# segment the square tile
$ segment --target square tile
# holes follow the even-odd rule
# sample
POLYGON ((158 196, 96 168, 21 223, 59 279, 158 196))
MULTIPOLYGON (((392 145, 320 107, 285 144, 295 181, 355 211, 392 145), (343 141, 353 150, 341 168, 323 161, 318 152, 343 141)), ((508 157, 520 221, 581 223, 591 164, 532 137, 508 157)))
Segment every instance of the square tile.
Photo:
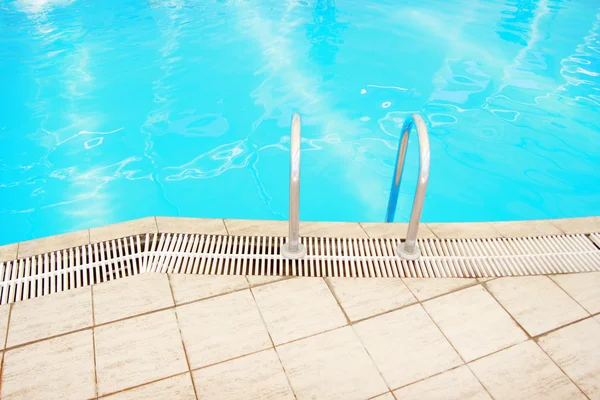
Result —
POLYGON ((92 317, 91 287, 84 287, 76 289, 14 303, 10 319, 7 347, 10 347, 92 326, 93 322, 92 317))
POLYGON ((586 234, 591 233, 600 232, 600 217, 586 217, 582 218, 575 218, 555 219, 551 222, 556 226, 562 231, 567 234, 586 234))
POLYGON ((194 369, 273 347, 255 302, 249 290, 245 290, 177 307, 178 320, 191 368, 194 369))
POLYGON ((420 305, 415 305, 358 323, 354 327, 359 337, 391 389, 400 387, 458 366, 463 362, 420 305))
POLYGON ((161 400, 165 399, 188 400, 197 400, 192 383, 191 377, 189 373, 183 374, 151 383, 104 397, 108 400, 136 400, 140 399, 149 400, 161 400))
POLYGON ((248 282, 244 276, 199 275, 177 274, 170 274, 169 278, 176 304, 193 301, 248 288, 248 282))
POLYGON ((7 336, 8 321, 10 309, 11 305, 8 304, 0 306, 0 349, 4 349, 7 336))
POLYGON ((591 314, 595 314, 600 312, 600 272, 593 272, 589 273, 565 274, 549 276, 553 280, 564 290, 591 314))
POLYGON ((482 286, 478 285, 428 301, 422 305, 454 347, 467 362, 523 341, 527 340, 527 336, 486 290, 482 286))
POLYGON ((600 399, 600 325, 594 319, 590 318, 555 331, 539 339, 538 344, 580 388, 590 399, 600 399))
POLYGON ((174 233, 200 234, 223 235, 228 235, 223 219, 217 219, 192 218, 172 217, 156 217, 156 221, 159 232, 174 233))
POLYGON ((0 246, 0 262, 12 261, 13 260, 17 259, 18 255, 18 243, 14 243, 12 244, 11 244, 0 246))
POLYGON ((252 289, 260 310, 273 341, 277 345, 339 327, 347 323, 341 309, 324 281, 320 278, 295 278, 257 287, 252 289))
POLYGON ((317 237, 330 237, 353 238, 364 238, 368 237, 365 231, 364 231, 359 223, 351 222, 300 222, 300 235, 304 237, 310 236, 317 237))
POLYGON ((174 305, 167 275, 156 273, 144 273, 99 284, 93 286, 94 308, 95 323, 100 324, 172 306, 174 305))
MULTIPOLYGON (((398 238, 405 239, 408 231, 408 223, 361 223, 361 225, 370 238, 398 238)), ((417 233, 417 238, 436 238, 435 234, 433 233, 425 223, 420 223, 417 233)))
POLYGON ((542 400, 553 399, 585 399, 583 395, 577 388, 533 341, 528 341, 512 347, 473 362, 470 365, 471 369, 494 398, 500 400, 538 399, 542 400))
POLYGON ((96 397, 95 386, 93 341, 91 329, 39 342, 5 352, 2 376, 1 399, 41 399, 45 400, 54 399, 83 399, 96 397))
POLYGON ((417 301, 400 278, 326 278, 334 293, 350 320, 355 321, 388 311, 396 309, 416 302, 417 301))
POLYGON ((97 327, 94 333, 98 386, 98 391, 100 396, 111 393, 187 371, 188 369, 175 314, 173 310, 162 311, 97 327))
POLYGON ((66 249, 88 244, 90 239, 89 233, 88 229, 83 231, 73 232, 36 239, 19 243, 18 252, 18 258, 24 258, 49 252, 66 249))
POLYGON ((287 236, 289 232, 289 225, 288 221, 255 220, 229 219, 224 220, 227 230, 230 235, 239 236, 287 236))
POLYGON ((350 327, 346 327, 277 347, 281 360, 298 400, 309 399, 326 399, 330 400, 341 399, 345 400, 364 399, 378 395, 387 391, 387 387, 369 356, 350 327))
POLYGON ((485 222, 480 222, 476 223, 428 223, 427 225, 438 238, 493 238, 502 236, 499 232, 495 230, 491 223, 485 222))
POLYGON ((274 349, 264 351, 194 371, 193 376, 197 393, 199 399, 225 399, 232 400, 259 399, 272 400, 287 399, 293 400, 295 398, 281 364, 274 349))
POLYGON ((527 276, 525 277, 505 277, 485 283, 493 295, 531 336, 535 336, 582 318, 589 314, 583 309, 551 280, 545 276, 527 276))
POLYGON ((528 221, 518 221, 496 222, 491 223, 494 228, 503 236, 508 238, 521 237, 533 237, 538 236, 559 235, 563 232, 555 226, 550 220, 530 220, 528 221))
POLYGON ((105 226, 90 229, 90 243, 96 243, 108 240, 136 235, 140 235, 148 233, 156 233, 158 230, 155 217, 146 217, 148 218, 143 218, 105 226))
POLYGON ((492 399, 466 365, 460 367, 418 382, 394 391, 394 394, 397 399, 408 400, 435 400, 439 399, 450 400, 490 400, 492 399))
POLYGON ((477 279, 457 278, 403 278, 403 280, 408 287, 412 292, 421 302, 465 287, 477 284, 477 279))

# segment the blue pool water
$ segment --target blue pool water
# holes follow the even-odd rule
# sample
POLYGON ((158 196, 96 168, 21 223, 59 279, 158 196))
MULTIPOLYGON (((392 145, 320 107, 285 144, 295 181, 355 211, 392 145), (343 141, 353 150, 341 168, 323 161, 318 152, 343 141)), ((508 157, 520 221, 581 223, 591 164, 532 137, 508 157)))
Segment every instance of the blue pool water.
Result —
MULTIPOLYGON (((294 110, 303 116, 301 217, 305 220, 346 221, 384 221, 398 137, 403 119, 412 112, 422 113, 430 130, 432 166, 423 219, 427 221, 511 220, 600 215, 600 10, 598 0, 405 0, 211 0, 0 0, 0 223, 0 244, 92 227, 150 215, 268 219, 286 219, 288 212, 289 123, 294 110)), ((418 163, 415 134, 411 140, 396 221, 407 221, 416 182, 418 163)))

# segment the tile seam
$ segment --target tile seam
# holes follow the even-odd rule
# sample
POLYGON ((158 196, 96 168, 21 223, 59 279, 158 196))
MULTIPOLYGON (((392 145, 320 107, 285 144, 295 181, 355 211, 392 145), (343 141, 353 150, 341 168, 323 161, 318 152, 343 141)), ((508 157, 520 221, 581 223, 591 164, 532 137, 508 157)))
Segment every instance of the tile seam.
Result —
POLYGON ((273 339, 270 331, 267 325, 262 312, 259 306, 254 293, 251 286, 250 288, 250 292, 254 302, 254 304, 258 312, 264 327, 266 331, 272 346, 272 348, 276 355, 280 366, 281 367, 289 387, 295 399, 297 399, 297 395, 292 385, 291 380, 283 363, 280 356, 279 352, 278 352, 273 339))
POLYGON ((170 274, 167 274, 167 278, 172 300, 174 305, 173 307, 176 320, 177 328, 179 336, 180 343, 181 343, 184 354, 185 359, 188 369, 188 373, 190 374, 190 378, 192 383, 192 386, 196 400, 198 400, 198 393, 196 388, 195 381, 192 375, 191 370, 191 366, 189 358, 185 344, 183 339, 183 335, 181 331, 181 327, 179 322, 179 318, 177 310, 173 287, 171 283, 170 274))

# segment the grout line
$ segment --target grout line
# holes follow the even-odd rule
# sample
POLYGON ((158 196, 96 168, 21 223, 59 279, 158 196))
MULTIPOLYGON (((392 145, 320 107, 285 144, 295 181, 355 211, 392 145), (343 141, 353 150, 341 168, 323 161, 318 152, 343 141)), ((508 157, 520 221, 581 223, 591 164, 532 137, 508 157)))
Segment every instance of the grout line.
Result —
MULTIPOLYGON (((3 351, 5 352, 7 348, 8 339, 9 333, 10 323, 12 314, 13 306, 14 308, 14 303, 10 303, 12 304, 9 304, 9 308, 8 312, 6 330, 6 334, 4 340, 3 347, 3 351)), ((1 374, 0 376, 0 383, 1 381, 1 374)))
POLYGON ((514 323, 524 332, 528 339, 532 338, 532 337, 528 331, 519 322, 500 301, 500 300, 495 297, 492 290, 487 287, 487 282, 482 282, 481 285, 484 289, 496 302, 509 316, 514 323))
POLYGON ((546 220, 548 221, 556 228, 561 232, 564 234, 568 234, 566 232, 553 222, 555 220, 551 219, 546 220))
POLYGON ((459 357, 462 362, 463 366, 464 365, 468 364, 462 355, 456 348, 452 342, 443 331, 436 321, 434 319, 429 313, 424 305, 420 303, 421 304, 419 304, 421 308, 425 313, 430 320, 435 326, 444 338, 446 341, 452 348, 459 357))
POLYGON ((93 356, 94 369, 95 387, 95 393, 97 398, 99 395, 98 383, 97 362, 96 347, 95 330, 94 328, 95 324, 95 314, 93 290, 93 284, 90 288, 91 305, 92 311, 92 334, 93 356))
MULTIPOLYGON (((529 338, 535 341, 542 337, 561 329, 574 324, 580 322, 589 318, 593 318, 595 316, 582 307, 584 311, 588 313, 588 315, 584 317, 580 318, 556 327, 549 330, 536 335, 531 335, 516 319, 504 306, 493 294, 493 292, 487 287, 486 282, 481 284, 484 288, 504 310, 510 317, 525 333, 529 338)), ((543 276, 548 276, 546 275, 540 275, 543 276)), ((552 279, 549 280, 553 281, 552 279)))
POLYGON ((221 221, 222 222, 224 226, 228 236, 231 236, 231 233, 230 235, 229 230, 225 221, 226 220, 222 218, 221 221))
POLYGON ((490 391, 480 379, 475 372, 474 372, 468 362, 465 365, 466 367, 475 378, 481 386, 490 397, 492 399, 494 399, 494 397, 490 391))
POLYGON ((578 323, 586 320, 591 318, 595 320, 594 316, 590 315, 588 315, 588 316, 574 320, 570 322, 563 325, 561 325, 550 330, 544 332, 532 337, 533 340, 537 342, 540 339, 553 333, 562 329, 578 323))
POLYGON ((435 239, 442 239, 429 225, 429 223, 421 223, 425 225, 434 236, 435 239))
POLYGON ((371 315, 367 317, 358 319, 354 321, 350 320, 349 325, 355 325, 366 321, 375 318, 389 314, 398 311, 402 310, 406 308, 420 304, 420 303, 416 297, 414 302, 413 302, 402 305, 396 308, 377 313, 371 315))
POLYGON ((377 364, 367 348, 361 339, 359 334, 356 331, 356 330, 352 324, 350 328, 365 352, 369 358, 385 384, 390 392, 392 391, 391 386, 387 379, 384 376, 381 370, 377 364))
POLYGON ((593 320, 593 316, 589 316, 582 319, 573 322, 555 329, 551 331, 546 332, 534 337, 529 337, 525 340, 517 343, 514 343, 504 348, 497 350, 474 359, 465 364, 468 365, 487 357, 509 349, 527 342, 531 340, 537 345, 537 341, 542 337, 561 329, 573 324, 584 321, 584 320, 592 318, 593 320))
MULTIPOLYGON (((174 312, 176 319, 177 326, 179 333, 180 337, 180 341, 183 349, 184 355, 188 369, 188 374, 189 372, 196 400, 198 400, 198 396, 194 378, 193 378, 191 370, 191 365, 189 359, 188 354, 185 343, 183 339, 183 334, 179 322, 179 318, 177 309, 174 305, 174 312)), ((173 304, 176 304, 174 294, 173 287, 172 287, 169 274, 167 274, 168 283, 173 302, 173 304)))
POLYGON ((345 318, 348 325, 352 325, 352 320, 350 319, 341 303, 336 294, 329 281, 329 279, 321 277, 328 289, 330 293, 336 302, 336 303, 343 314, 345 318))
POLYGON ((263 348, 258 350, 253 351, 249 353, 237 356, 220 361, 214 362, 210 364, 200 366, 191 370, 191 373, 218 365, 226 363, 230 361, 238 360, 239 359, 257 354, 263 352, 270 350, 272 350, 272 348, 268 347, 267 348, 263 348))
POLYGON ((549 279, 552 282, 562 291, 578 305, 586 312, 591 315, 592 313, 582 304, 578 301, 565 289, 556 281, 552 277, 557 275, 555 274, 552 275, 546 275, 549 279))
POLYGON ((90 325, 85 327, 70 331, 54 335, 49 336, 13 346, 5 348, 4 352, 10 351, 25 347, 30 345, 37 344, 44 341, 54 339, 72 334, 83 332, 87 330, 92 330, 94 327, 90 325))
POLYGON ((297 396, 293 387, 291 383, 290 377, 289 377, 284 365, 278 352, 267 325, 262 312, 260 308, 253 292, 252 288, 250 288, 250 292, 255 304, 255 306, 263 323, 265 329, 267 333, 273 349, 277 357, 281 367, 283 371, 293 396, 297 399, 297 396))
POLYGON ((372 238, 369 234, 365 228, 362 224, 363 223, 358 222, 358 224, 361 228, 364 233, 365 233, 367 239, 368 238, 372 238))
MULTIPOLYGON (((481 381, 477 375, 472 371, 470 367, 468 367, 468 363, 456 348, 454 344, 451 341, 446 335, 438 324, 434 319, 429 313, 424 305, 420 304, 422 308, 427 315, 437 328, 456 353, 460 358, 465 366, 470 370, 473 375, 480 384, 492 399, 494 398, 491 394, 481 381)), ((503 349, 497 350, 499 351, 505 350, 503 349)), ((455 368, 459 368, 459 366, 455 368)), ((473 360, 469 361, 472 362, 473 360)), ((518 342, 521 343, 523 342, 518 342)))
POLYGON ((466 364, 462 364, 448 369, 423 378, 418 379, 412 382, 402 385, 390 390, 392 393, 397 390, 402 389, 415 384, 422 382, 431 378, 433 378, 443 374, 447 372, 453 371, 460 368, 464 366, 466 366, 466 364))
POLYGON ((380 393, 374 396, 369 397, 367 400, 375 400, 379 397, 388 394, 392 395, 392 398, 395 399, 392 392, 388 390, 388 391, 380 393))
POLYGON ((458 292, 462 290, 476 286, 482 284, 475 278, 401 278, 404 284, 415 298, 418 303, 422 303, 426 302, 443 297, 450 294, 458 292), (418 296, 413 292, 408 284, 404 280, 406 279, 424 279, 428 280, 443 279, 475 279, 475 282, 458 287, 451 290, 447 292, 442 293, 426 299, 420 300, 418 296))
POLYGON ((312 338, 319 335, 332 332, 341 329, 348 327, 350 325, 344 325, 332 328, 316 333, 300 338, 294 339, 290 341, 281 343, 276 345, 275 348, 281 347, 284 346, 306 339, 312 338))
POLYGON ((276 283, 286 280, 297 278, 301 278, 301 276, 291 275, 239 275, 241 276, 245 276, 249 284, 249 288, 254 288, 276 283), (281 278, 273 281, 259 283, 255 284, 252 284, 248 278, 248 276, 267 277, 277 277, 281 278))
POLYGON ((499 231, 498 231, 492 222, 487 222, 487 224, 489 224, 492 228, 499 236, 499 238, 505 238, 505 236, 499 231))
POLYGON ((543 347, 539 345, 535 339, 534 342, 535 344, 548 358, 573 384, 588 400, 590 398, 589 397, 577 383, 572 379, 570 375, 566 373, 560 365, 547 353, 543 347))
POLYGON ((185 301, 178 303, 176 303, 174 299, 175 305, 174 307, 180 307, 185 306, 196 303, 201 301, 208 300, 224 296, 242 291, 247 290, 250 288, 248 287, 243 287, 245 288, 236 289, 229 291, 221 293, 217 293, 217 294, 193 300, 185 301))
POLYGON ((0 356, 1 357, 0 362, 0 395, 2 392, 3 374, 4 373, 3 368, 4 370, 4 352, 2 352, 2 353, 0 356))
POLYGON ((146 382, 122 389, 117 391, 104 394, 102 396, 98 396, 99 400, 116 394, 130 391, 141 387, 159 382, 190 373, 191 372, 187 371, 185 372, 179 373, 165 377, 146 382))
POLYGON ((6 333, 3 345, 3 348, 0 361, 0 396, 2 392, 2 390, 1 392, 4 375, 4 361, 6 350, 6 346, 8 339, 9 330, 11 315, 13 306, 14 305, 10 304, 7 319, 6 333))
POLYGON ((117 323, 125 321, 139 317, 145 316, 163 311, 169 310, 172 309, 176 307, 175 305, 170 305, 172 306, 163 307, 154 309, 137 314, 128 316, 121 318, 105 322, 99 323, 93 326, 97 327, 102 327, 110 324, 117 323))
MULTIPOLYGON (((152 216, 150 217, 154 222, 154 226, 156 230, 153 232, 149 232, 152 233, 160 233, 158 227, 158 223, 156 218, 157 218, 156 216, 152 216)), ((137 235, 146 234, 144 233, 137 233, 137 235)))

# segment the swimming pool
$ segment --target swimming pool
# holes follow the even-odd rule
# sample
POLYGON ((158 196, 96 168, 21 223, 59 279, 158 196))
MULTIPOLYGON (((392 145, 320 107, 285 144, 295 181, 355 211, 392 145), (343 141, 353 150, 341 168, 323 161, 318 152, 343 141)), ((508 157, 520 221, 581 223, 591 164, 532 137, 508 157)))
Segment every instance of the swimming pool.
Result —
MULTIPOLYGON (((285 219, 288 213, 289 128, 293 110, 303 116, 301 219, 329 221, 384 221, 399 133, 405 116, 419 111, 429 127, 432 159, 430 181, 423 214, 423 221, 492 221, 600 215, 600 10, 595 0, 480 1, 248 0, 231 1, 137 0, 0 0, 0 80, 4 95, 0 98, 0 244, 13 242, 152 215, 224 218, 285 219)), ((418 161, 415 134, 411 142, 395 221, 407 221, 416 183, 418 161)))

